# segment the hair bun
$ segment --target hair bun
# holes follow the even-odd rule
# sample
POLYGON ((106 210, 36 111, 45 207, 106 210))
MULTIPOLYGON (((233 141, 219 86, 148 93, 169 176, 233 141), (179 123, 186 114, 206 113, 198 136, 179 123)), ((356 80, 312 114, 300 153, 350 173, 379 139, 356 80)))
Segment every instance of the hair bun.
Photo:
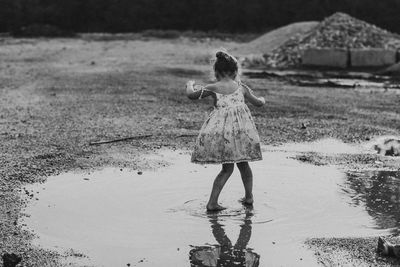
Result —
POLYGON ((216 58, 222 59, 220 58, 225 58, 225 53, 221 51, 218 51, 216 54, 216 58))

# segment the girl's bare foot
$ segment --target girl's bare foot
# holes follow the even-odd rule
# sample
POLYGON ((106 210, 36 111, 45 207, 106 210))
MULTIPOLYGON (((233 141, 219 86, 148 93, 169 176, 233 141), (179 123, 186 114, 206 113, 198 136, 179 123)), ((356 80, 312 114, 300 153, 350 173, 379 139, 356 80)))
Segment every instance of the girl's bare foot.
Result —
POLYGON ((244 205, 253 205, 254 202, 253 197, 248 197, 250 198, 243 197, 245 198, 241 198, 239 201, 244 205))
POLYGON ((218 211, 225 210, 226 208, 222 206, 221 206, 218 204, 207 204, 207 211, 218 211))

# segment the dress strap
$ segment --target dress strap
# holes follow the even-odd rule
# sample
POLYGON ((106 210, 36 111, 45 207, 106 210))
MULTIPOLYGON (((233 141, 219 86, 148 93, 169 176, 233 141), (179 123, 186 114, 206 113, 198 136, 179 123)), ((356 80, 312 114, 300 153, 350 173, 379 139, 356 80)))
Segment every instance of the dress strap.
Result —
POLYGON ((200 99, 198 100, 202 99, 203 96, 205 91, 211 92, 213 92, 207 89, 204 88, 206 87, 198 85, 200 88, 196 91, 200 90, 200 95, 198 99, 200 99))
POLYGON ((238 83, 241 85, 239 86, 247 90, 247 92, 248 90, 250 94, 254 94, 253 90, 248 86, 240 81, 238 83))
POLYGON ((199 98, 198 97, 199 100, 202 99, 203 94, 205 89, 204 88, 203 86, 201 89, 201 92, 199 98))

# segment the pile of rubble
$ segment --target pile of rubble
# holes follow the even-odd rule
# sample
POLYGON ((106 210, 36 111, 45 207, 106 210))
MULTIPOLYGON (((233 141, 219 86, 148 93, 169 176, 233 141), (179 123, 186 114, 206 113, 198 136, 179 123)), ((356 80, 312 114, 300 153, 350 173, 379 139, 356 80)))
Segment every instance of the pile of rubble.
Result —
POLYGON ((298 22, 287 25, 268 32, 262 35, 256 39, 248 43, 240 44, 231 51, 237 56, 261 55, 269 53, 286 42, 295 35, 303 35, 319 25, 319 21, 308 21, 304 22, 298 22))
POLYGON ((400 36, 387 31, 376 26, 354 18, 344 13, 335 13, 323 21, 316 27, 306 34, 294 36, 282 45, 274 50, 270 53, 265 55, 265 64, 270 67, 276 67, 281 68, 298 66, 301 62, 301 54, 304 49, 311 48, 327 48, 350 49, 376 48, 383 49, 391 49, 396 50, 400 49, 400 36))

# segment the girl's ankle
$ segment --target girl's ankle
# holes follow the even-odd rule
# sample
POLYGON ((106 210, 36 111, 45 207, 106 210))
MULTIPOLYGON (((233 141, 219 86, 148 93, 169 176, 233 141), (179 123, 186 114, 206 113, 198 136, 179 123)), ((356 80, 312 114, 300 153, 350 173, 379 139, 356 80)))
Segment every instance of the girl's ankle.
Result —
POLYGON ((245 199, 253 199, 253 194, 252 193, 248 195, 245 195, 245 199))

